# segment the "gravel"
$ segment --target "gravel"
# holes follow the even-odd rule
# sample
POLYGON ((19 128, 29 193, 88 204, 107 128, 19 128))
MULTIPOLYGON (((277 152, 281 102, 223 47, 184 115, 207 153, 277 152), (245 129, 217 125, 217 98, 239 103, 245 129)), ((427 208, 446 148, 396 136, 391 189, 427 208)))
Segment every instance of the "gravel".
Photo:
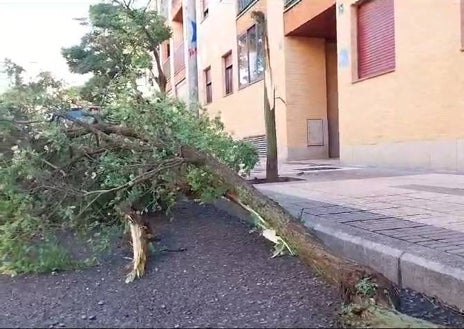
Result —
POLYGON ((272 245, 255 233, 249 233, 249 227, 238 220, 210 206, 183 204, 176 209, 172 223, 166 218, 154 218, 154 229, 161 240, 156 245, 158 250, 165 248, 171 249, 186 248, 184 252, 160 252, 151 257, 146 274, 143 278, 130 284, 125 284, 125 266, 129 261, 123 257, 131 256, 129 247, 124 244, 98 267, 49 275, 31 275, 12 278, 0 276, 0 327, 166 327, 175 328, 190 327, 333 327, 340 304, 336 289, 328 285, 296 257, 286 257, 270 258, 272 245))

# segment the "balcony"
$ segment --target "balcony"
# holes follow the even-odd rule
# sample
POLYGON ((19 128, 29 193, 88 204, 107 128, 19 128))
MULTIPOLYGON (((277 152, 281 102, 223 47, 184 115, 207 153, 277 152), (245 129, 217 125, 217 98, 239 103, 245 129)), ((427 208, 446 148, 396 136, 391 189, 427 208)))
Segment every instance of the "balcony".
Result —
POLYGON ((285 0, 284 5, 285 10, 289 9, 294 5, 303 0, 285 0))
POLYGON ((183 19, 182 0, 171 0, 172 2, 171 12, 172 14, 172 20, 178 22, 182 22, 183 19))
POLYGON ((256 0, 237 0, 237 15, 239 15, 245 11, 249 8, 255 3, 258 1, 256 0))
POLYGON ((336 38, 336 13, 335 8, 336 0, 285 0, 284 23, 284 32, 286 36, 298 36, 319 38, 334 39, 336 38))
POLYGON ((185 69, 185 49, 183 41, 182 43, 175 48, 174 53, 174 75, 176 75, 180 72, 185 69))

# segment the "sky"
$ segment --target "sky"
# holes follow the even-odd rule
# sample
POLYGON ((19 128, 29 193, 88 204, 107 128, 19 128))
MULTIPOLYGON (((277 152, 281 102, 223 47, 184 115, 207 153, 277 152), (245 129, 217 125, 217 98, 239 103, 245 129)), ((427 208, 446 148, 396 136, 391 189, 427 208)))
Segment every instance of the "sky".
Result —
POLYGON ((11 59, 25 68, 28 73, 34 75, 41 71, 50 71, 58 78, 63 80, 70 85, 83 84, 89 77, 70 73, 64 59, 61 55, 61 48, 71 46, 79 43, 81 37, 86 33, 87 28, 79 25, 73 18, 87 16, 89 5, 101 1, 95 0, 0 0, 0 63, 6 57, 11 59))

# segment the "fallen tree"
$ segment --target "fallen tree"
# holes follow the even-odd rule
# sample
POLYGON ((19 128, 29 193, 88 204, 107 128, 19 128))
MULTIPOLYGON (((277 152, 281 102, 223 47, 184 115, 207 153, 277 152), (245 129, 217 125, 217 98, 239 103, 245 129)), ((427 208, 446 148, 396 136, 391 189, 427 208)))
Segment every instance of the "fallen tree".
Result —
MULTIPOLYGON (((179 196, 184 194, 201 201, 209 201, 223 196, 248 210, 274 231, 290 252, 295 253, 330 282, 338 284, 345 307, 341 318, 343 326, 377 326, 422 327, 431 325, 413 318, 406 317, 395 311, 399 302, 398 292, 394 285, 382 275, 370 269, 338 256, 329 250, 302 224, 276 203, 261 193, 239 175, 240 171, 249 171, 256 163, 258 155, 250 145, 235 141, 224 132, 220 121, 210 119, 205 113, 198 118, 187 110, 181 102, 164 97, 140 102, 138 98, 125 97, 112 105, 94 124, 76 120, 65 113, 58 114, 70 124, 39 122, 30 124, 26 130, 17 129, 20 123, 13 119, 11 129, 22 136, 21 143, 12 146, 12 155, 3 163, 0 174, 2 181, 0 192, 2 204, 10 206, 2 212, 0 251, 5 262, 1 268, 3 272, 18 272, 16 250, 5 242, 14 240, 24 244, 31 240, 46 237, 47 227, 89 227, 90 223, 99 222, 98 230, 104 230, 106 225, 120 218, 126 222, 130 230, 134 255, 131 270, 125 281, 129 282, 143 275, 148 257, 148 243, 153 234, 144 214, 155 212, 168 212, 179 196)), ((20 257, 34 258, 38 253, 28 249, 20 257)))

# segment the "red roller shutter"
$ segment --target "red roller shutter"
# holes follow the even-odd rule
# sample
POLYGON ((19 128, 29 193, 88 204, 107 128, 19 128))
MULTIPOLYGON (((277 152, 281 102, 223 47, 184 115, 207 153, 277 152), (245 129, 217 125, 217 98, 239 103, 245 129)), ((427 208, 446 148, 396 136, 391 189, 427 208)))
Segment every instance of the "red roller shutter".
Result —
POLYGON ((358 6, 357 20, 358 26, 358 78, 364 78, 391 70, 395 69, 395 35, 394 12, 394 0, 368 0, 358 6))

